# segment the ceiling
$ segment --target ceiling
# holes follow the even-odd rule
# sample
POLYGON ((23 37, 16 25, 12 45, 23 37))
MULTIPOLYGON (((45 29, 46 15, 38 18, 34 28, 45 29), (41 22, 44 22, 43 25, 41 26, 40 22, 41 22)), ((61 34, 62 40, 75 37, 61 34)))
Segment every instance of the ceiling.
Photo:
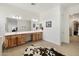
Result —
POLYGON ((44 12, 52 8, 56 5, 58 4, 52 3, 35 3, 35 5, 33 5, 30 3, 10 3, 12 4, 8 4, 14 6, 21 8, 25 10, 27 10, 39 13, 44 12))
POLYGON ((41 13, 46 11, 49 10, 57 5, 60 5, 64 8, 66 8, 73 5, 77 5, 79 3, 35 3, 35 5, 32 5, 32 3, 9 3, 9 5, 10 5, 21 8, 22 9, 32 11, 37 13, 41 13))

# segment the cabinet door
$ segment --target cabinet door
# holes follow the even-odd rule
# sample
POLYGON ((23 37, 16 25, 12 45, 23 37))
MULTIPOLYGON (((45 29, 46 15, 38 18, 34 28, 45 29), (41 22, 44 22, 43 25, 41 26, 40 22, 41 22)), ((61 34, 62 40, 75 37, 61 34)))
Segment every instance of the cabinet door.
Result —
POLYGON ((6 36, 5 38, 4 45, 3 44, 4 48, 8 48, 9 47, 8 44, 8 39, 10 38, 6 36))
POLYGON ((39 36, 39 40, 42 40, 43 38, 42 32, 41 32, 37 35, 39 36))
POLYGON ((22 39, 22 43, 26 43, 27 39, 26 41, 27 38, 27 35, 25 34, 23 34, 21 35, 22 39))
POLYGON ((11 41, 10 39, 11 44, 10 42, 11 46, 12 47, 13 47, 17 45, 17 38, 18 40, 17 35, 13 35, 12 37, 11 35, 11 41))
POLYGON ((20 45, 26 43, 26 35, 25 34, 21 34, 19 35, 18 36, 18 45, 20 45))
POLYGON ((20 35, 16 35, 18 36, 17 44, 20 45, 22 44, 22 35, 18 34, 20 35))
MULTIPOLYGON (((10 48, 11 46, 11 36, 7 36, 6 38, 8 42, 8 47, 6 48, 10 48)), ((5 39, 5 41, 6 41, 6 40, 5 39)))
POLYGON ((36 41, 36 33, 33 33, 32 36, 32 41, 36 41))
POLYGON ((42 41, 43 39, 43 33, 41 31, 40 38, 42 41))
POLYGON ((36 41, 40 40, 39 39, 39 33, 37 31, 36 36, 36 41))
POLYGON ((16 46, 15 39, 16 41, 16 37, 14 36, 6 36, 5 39, 4 44, 5 48, 10 48, 16 46))
POLYGON ((32 41, 37 41, 42 40, 42 32, 36 32, 38 33, 33 33, 32 36, 32 41))
POLYGON ((12 47, 12 42, 10 37, 8 40, 8 48, 12 47))

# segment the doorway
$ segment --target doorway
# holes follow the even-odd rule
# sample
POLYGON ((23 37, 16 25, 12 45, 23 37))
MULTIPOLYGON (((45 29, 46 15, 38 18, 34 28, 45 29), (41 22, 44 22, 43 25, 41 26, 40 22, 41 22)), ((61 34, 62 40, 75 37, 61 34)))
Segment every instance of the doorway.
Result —
POLYGON ((79 43, 79 14, 73 14, 72 16, 71 14, 70 20, 69 31, 70 43, 73 43, 71 42, 75 43, 79 43))

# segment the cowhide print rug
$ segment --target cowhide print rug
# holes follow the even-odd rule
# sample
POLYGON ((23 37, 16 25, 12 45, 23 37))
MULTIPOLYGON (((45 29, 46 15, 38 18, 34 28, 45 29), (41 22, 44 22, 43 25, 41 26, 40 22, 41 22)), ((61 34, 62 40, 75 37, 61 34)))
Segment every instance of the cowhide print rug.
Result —
POLYGON ((48 48, 37 46, 31 45, 33 46, 29 46, 29 47, 25 49, 24 56, 64 56, 64 55, 54 50, 56 49, 52 48, 48 48))

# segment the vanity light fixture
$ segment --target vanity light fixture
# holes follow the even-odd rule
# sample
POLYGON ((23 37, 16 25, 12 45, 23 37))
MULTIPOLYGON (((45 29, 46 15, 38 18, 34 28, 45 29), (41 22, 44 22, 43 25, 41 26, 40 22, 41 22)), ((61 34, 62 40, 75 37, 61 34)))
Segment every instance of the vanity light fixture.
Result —
POLYGON ((22 19, 22 17, 18 16, 12 16, 12 18, 17 19, 22 19))
POLYGON ((21 19, 23 18, 19 16, 16 18, 21 19))
POLYGON ((31 20, 37 22, 39 20, 37 19, 33 19, 31 20))
POLYGON ((16 19, 16 17, 14 16, 11 17, 14 19, 16 19))

